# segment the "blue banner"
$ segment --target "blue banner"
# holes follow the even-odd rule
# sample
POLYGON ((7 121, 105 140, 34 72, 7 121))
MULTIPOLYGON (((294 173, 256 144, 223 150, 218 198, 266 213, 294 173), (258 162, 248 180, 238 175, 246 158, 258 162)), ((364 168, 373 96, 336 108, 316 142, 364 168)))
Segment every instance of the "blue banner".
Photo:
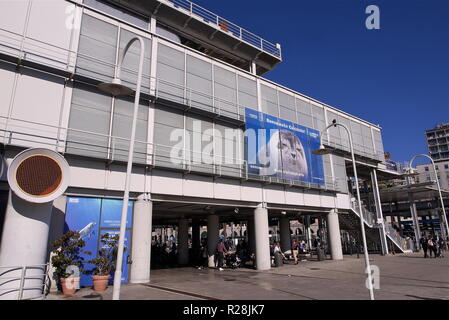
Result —
POLYGON ((245 113, 246 128, 245 137, 245 159, 248 164, 248 173, 254 174, 320 184, 325 184, 322 156, 313 155, 312 151, 319 148, 320 144, 320 135, 318 131, 250 109, 246 108, 245 113))
MULTIPOLYGON (((71 230, 80 232, 83 239, 86 243, 85 250, 91 252, 91 255, 82 254, 85 261, 96 258, 100 247, 100 238, 102 234, 108 233, 112 235, 119 233, 121 214, 122 200, 78 197, 68 197, 66 210, 65 225, 64 232, 71 230)), ((122 262, 122 282, 128 282, 128 266, 127 262, 130 251, 132 219, 133 206, 133 202, 129 200, 127 216, 127 228, 125 236, 125 246, 127 249, 124 254, 122 262)), ((92 281, 90 275, 80 274, 80 286, 92 286, 92 281)), ((92 270, 95 266, 86 262, 83 267, 87 270, 92 270)))

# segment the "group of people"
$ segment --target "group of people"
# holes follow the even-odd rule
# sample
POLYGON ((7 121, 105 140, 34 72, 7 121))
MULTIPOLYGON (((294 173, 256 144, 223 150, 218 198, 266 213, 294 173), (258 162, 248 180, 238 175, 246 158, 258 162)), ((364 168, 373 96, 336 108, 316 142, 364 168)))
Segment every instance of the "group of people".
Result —
MULTIPOLYGON (((295 265, 299 263, 299 258, 298 258, 300 254, 305 254, 309 253, 309 251, 307 245, 304 241, 297 241, 296 239, 292 241, 291 248, 291 254, 293 257, 295 265)), ((283 260, 287 260, 288 258, 286 254, 290 251, 282 252, 282 251, 278 242, 276 242, 271 245, 270 254, 272 257, 276 257, 277 253, 281 256, 283 260)))
MULTIPOLYGON (((228 265, 239 261, 239 265, 244 265, 248 261, 253 260, 249 252, 247 242, 241 239, 236 246, 231 239, 224 240, 224 238, 220 238, 214 252, 214 261, 215 267, 220 271, 224 271, 223 267, 227 264, 228 265)), ((199 254, 198 263, 198 269, 202 269, 208 267, 208 253, 207 240, 204 239, 201 243, 199 254)))
POLYGON ((152 241, 151 256, 151 262, 153 267, 160 268, 166 268, 175 266, 177 262, 177 247, 175 239, 168 240, 163 242, 158 239, 152 241))
POLYGON ((424 258, 428 258, 426 257, 432 258, 432 254, 434 258, 438 257, 443 258, 444 257, 444 253, 447 249, 447 243, 442 237, 429 235, 427 237, 423 235, 420 240, 420 245, 424 252, 424 258), (429 251, 429 256, 428 254, 429 251))

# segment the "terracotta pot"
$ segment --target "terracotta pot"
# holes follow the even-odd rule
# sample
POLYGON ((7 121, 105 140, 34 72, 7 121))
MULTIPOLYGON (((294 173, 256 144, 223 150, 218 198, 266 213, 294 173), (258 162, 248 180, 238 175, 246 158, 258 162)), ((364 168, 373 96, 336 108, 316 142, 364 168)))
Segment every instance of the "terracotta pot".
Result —
POLYGON ((105 291, 108 285, 110 277, 110 275, 96 275, 92 276, 94 290, 97 291, 105 291))
POLYGON ((60 281, 63 293, 66 295, 73 295, 79 287, 79 283, 80 279, 79 277, 71 277, 67 278, 60 278, 60 281))

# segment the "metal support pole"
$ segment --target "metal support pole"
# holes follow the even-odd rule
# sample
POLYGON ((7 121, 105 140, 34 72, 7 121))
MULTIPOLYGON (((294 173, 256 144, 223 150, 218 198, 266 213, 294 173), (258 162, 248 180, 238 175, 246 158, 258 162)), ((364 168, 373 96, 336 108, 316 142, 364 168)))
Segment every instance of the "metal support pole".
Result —
POLYGON ((381 202, 379 189, 378 187, 377 174, 375 169, 373 169, 371 173, 372 184, 375 204, 377 216, 377 222, 380 223, 379 234, 380 235, 382 254, 384 255, 389 253, 388 250, 386 235, 384 222, 381 202))
POLYGON ((129 41, 119 62, 118 69, 116 74, 118 79, 119 77, 123 60, 130 46, 136 41, 140 41, 140 53, 139 68, 137 80, 134 104, 134 108, 132 125, 130 143, 128 155, 127 169, 126 173, 124 197, 122 206, 120 230, 117 258, 116 268, 114 276, 113 291, 113 300, 119 300, 122 274, 122 265, 124 246, 127 214, 129 198, 129 193, 131 178, 132 165, 133 161, 134 144, 137 120, 138 110, 140 98, 140 94, 142 75, 144 56, 144 40, 140 37, 135 37, 129 41))

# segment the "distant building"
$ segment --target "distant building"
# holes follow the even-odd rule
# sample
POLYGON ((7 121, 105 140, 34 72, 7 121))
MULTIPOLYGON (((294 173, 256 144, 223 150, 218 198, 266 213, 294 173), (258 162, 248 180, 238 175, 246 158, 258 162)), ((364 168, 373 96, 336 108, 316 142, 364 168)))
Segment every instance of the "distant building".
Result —
MULTIPOLYGON (((445 160, 447 161, 434 163, 435 165, 441 189, 449 189, 449 160, 445 160)), ((416 167, 419 174, 415 179, 417 183, 436 181, 434 171, 431 164, 423 164, 421 165, 417 165, 416 167)))
POLYGON ((445 123, 440 125, 439 125, 432 129, 426 131, 426 139, 428 146, 429 153, 435 161, 442 161, 449 160, 449 123, 445 123))

